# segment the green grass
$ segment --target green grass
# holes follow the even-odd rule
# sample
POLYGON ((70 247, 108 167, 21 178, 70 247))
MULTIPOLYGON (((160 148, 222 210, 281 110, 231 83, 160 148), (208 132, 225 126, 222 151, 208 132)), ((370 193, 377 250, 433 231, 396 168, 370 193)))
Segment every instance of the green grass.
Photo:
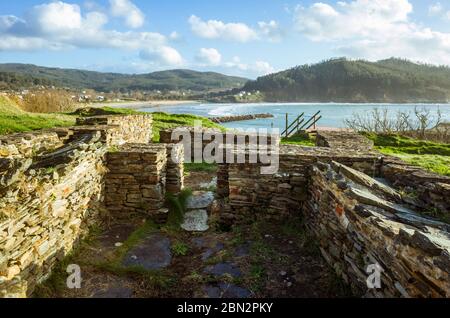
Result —
POLYGON ((58 127, 71 126, 75 124, 76 117, 65 114, 40 114, 30 113, 23 111, 12 101, 6 97, 0 95, 0 135, 21 132, 26 132, 40 129, 44 129, 58 127))
MULTIPOLYGON (((149 114, 132 109, 107 107, 95 109, 90 109, 85 112, 79 110, 69 114, 56 113, 52 114, 45 114, 29 113, 22 110, 12 101, 8 97, 0 96, 0 134, 6 134, 18 132, 24 132, 48 128, 71 126, 75 125, 76 118, 80 116, 90 116, 95 115, 95 111, 102 115, 124 115, 149 114)), ((194 126, 195 121, 200 121, 203 128, 215 128, 224 131, 223 127, 204 117, 187 114, 169 114, 160 112, 152 113, 153 117, 153 142, 159 142, 159 134, 160 130, 173 128, 181 126, 194 126)))
POLYGON ((145 238, 151 233, 155 231, 157 227, 152 221, 148 221, 140 227, 131 234, 127 239, 115 252, 116 256, 116 264, 120 263, 127 252, 145 238))
POLYGON ((185 172, 214 172, 214 174, 217 170, 217 164, 201 163, 185 163, 184 166, 185 172))
POLYGON ((184 189, 181 193, 176 196, 170 193, 166 194, 166 199, 169 209, 168 221, 166 226, 171 227, 179 228, 179 226, 183 221, 184 215, 186 211, 187 200, 192 196, 192 191, 189 189, 184 189))
POLYGON ((410 164, 413 165, 419 166, 429 171, 450 177, 450 144, 444 144, 414 139, 397 135, 389 135, 367 134, 366 132, 365 136, 374 141, 375 146, 381 153, 397 157, 410 164))
POLYGON ((302 146, 315 146, 315 141, 312 139, 311 139, 309 135, 300 135, 296 136, 288 137, 283 137, 281 140, 281 144, 301 145, 302 146))
POLYGON ((171 249, 174 255, 177 256, 185 256, 187 255, 189 250, 189 246, 182 242, 178 241, 177 241, 172 244, 171 249))
POLYGON ((153 138, 154 142, 159 142, 159 131, 164 129, 168 129, 183 126, 194 126, 195 121, 200 121, 203 128, 214 128, 218 129, 223 130, 224 128, 205 117, 198 116, 187 114, 170 114, 159 112, 155 112, 157 113, 152 113, 154 122, 153 123, 153 138))

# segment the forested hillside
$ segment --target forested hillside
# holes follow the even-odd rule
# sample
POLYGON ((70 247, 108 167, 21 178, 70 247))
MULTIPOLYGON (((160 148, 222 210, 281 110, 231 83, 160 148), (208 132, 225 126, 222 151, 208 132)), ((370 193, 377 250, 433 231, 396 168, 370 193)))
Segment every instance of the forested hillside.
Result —
POLYGON ((353 61, 343 58, 326 61, 318 64, 300 66, 284 71, 259 78, 246 84, 243 90, 252 91, 260 91, 263 95, 265 101, 276 102, 397 102, 401 103, 410 102, 446 102, 450 100, 450 68, 414 63, 406 60, 396 59, 391 59, 374 62, 370 62, 361 60, 353 61))
POLYGON ((135 90, 149 91, 158 90, 190 90, 194 92, 202 92, 232 89, 241 87, 248 81, 245 78, 235 77, 212 72, 199 72, 188 70, 173 70, 163 71, 146 74, 137 74, 133 75, 112 73, 104 73, 72 69, 49 68, 25 64, 0 64, 0 89, 20 89, 29 88, 35 85, 53 85, 59 87, 66 87, 74 89, 92 89, 105 92, 114 91, 121 91, 123 92, 135 90))

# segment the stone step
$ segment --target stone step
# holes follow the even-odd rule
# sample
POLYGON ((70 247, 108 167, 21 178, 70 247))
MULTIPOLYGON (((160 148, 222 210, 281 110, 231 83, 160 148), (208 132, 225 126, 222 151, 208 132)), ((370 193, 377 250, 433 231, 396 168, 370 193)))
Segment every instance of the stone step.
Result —
POLYGON ((214 200, 214 192, 206 191, 195 191, 191 194, 193 195, 188 199, 186 207, 187 210, 192 210, 207 209, 211 205, 214 200))
POLYGON ((208 222, 208 214, 206 210, 202 209, 198 209, 196 210, 191 210, 187 212, 184 216, 184 220, 181 226, 185 231, 192 232, 204 232, 208 230, 209 229, 208 222))

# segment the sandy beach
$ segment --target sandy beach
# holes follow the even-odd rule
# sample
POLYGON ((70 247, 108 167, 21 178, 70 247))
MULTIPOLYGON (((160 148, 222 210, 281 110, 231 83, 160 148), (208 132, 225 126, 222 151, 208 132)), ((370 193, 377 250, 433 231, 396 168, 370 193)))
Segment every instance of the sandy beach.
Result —
POLYGON ((135 101, 113 102, 92 103, 90 104, 82 104, 82 107, 94 107, 98 108, 102 107, 125 108, 134 109, 138 109, 146 107, 161 107, 171 105, 177 105, 192 104, 199 103, 199 101, 191 100, 176 100, 172 101, 168 100, 164 100, 160 101, 135 101))

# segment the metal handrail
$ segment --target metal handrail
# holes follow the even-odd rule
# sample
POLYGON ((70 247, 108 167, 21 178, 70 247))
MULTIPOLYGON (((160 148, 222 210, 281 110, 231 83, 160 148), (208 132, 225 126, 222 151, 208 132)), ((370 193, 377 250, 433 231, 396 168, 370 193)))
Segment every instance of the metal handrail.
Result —
POLYGON ((300 130, 298 129, 301 124, 305 121, 305 118, 302 118, 302 119, 287 135, 287 137, 291 136, 291 135, 294 131, 298 132, 300 130))
POLYGON ((304 112, 298 116, 281 134, 282 136, 285 135, 294 124, 299 121, 300 118, 304 116, 304 112))
POLYGON ((312 124, 308 126, 305 130, 308 130, 318 122, 322 117, 323 116, 319 116, 312 124))
MULTIPOLYGON (((309 123, 321 113, 321 111, 319 111, 311 117, 306 123, 302 125, 303 126, 298 129, 300 130, 304 130, 305 127, 309 125, 309 123)), ((313 122, 315 123, 318 121, 316 120, 313 122)), ((309 126, 310 127, 313 125, 309 126)))

